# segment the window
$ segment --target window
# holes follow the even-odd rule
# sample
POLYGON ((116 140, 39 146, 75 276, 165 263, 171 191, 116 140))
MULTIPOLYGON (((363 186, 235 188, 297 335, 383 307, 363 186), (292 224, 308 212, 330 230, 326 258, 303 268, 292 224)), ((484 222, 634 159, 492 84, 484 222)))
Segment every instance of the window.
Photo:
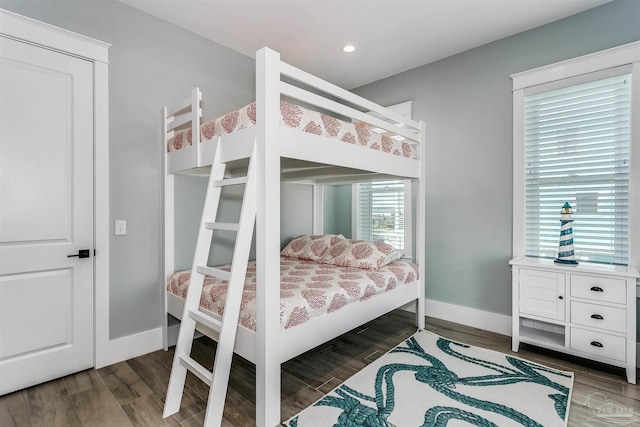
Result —
POLYGON ((556 256, 558 245, 560 207, 568 201, 575 211, 573 228, 576 260, 620 264, 628 264, 629 202, 630 124, 630 73, 544 91, 525 91, 525 175, 526 255, 552 258, 556 256))
POLYGON ((640 42, 514 75, 514 251, 514 256, 522 255, 546 258, 556 258, 560 234, 560 210, 566 201, 574 208, 573 236, 575 254, 578 261, 626 265, 636 263, 639 241, 631 227, 639 218, 636 182, 639 176, 638 137, 631 132, 637 125, 631 108, 638 91, 638 62, 640 58, 640 42))
MULTIPOLYGON (((412 214, 412 190, 411 181, 397 180, 373 181, 352 184, 352 237, 356 239, 385 242, 404 252, 404 256, 410 259, 413 255, 412 214)), ((412 117, 412 100, 386 107, 406 117, 412 117)), ((382 129, 371 129, 375 132, 383 132, 382 129)), ((373 117, 378 117, 377 113, 369 112, 373 117)))
POLYGON ((410 183, 403 180, 390 180, 384 181, 365 182, 354 184, 354 222, 353 226, 354 238, 363 240, 380 241, 393 245, 397 249, 404 251, 407 257, 411 257, 411 211, 410 204, 411 198, 410 183))

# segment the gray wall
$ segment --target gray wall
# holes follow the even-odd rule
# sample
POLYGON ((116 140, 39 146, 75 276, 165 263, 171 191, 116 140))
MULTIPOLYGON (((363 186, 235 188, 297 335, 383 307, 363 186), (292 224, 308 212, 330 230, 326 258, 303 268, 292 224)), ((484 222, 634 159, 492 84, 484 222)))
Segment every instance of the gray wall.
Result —
POLYGON ((293 238, 302 234, 310 234, 313 230, 313 190, 312 185, 287 183, 281 185, 281 247, 283 247, 293 238))
MULTIPOLYGON (((162 299, 162 181, 160 130, 160 107, 185 97, 192 87, 200 86, 204 94, 204 117, 214 117, 251 102, 255 96, 255 67, 253 59, 249 58, 114 0, 89 0, 21 1, 0 0, 0 7, 30 17, 113 44, 110 50, 110 218, 127 220, 127 236, 111 236, 110 299, 110 335, 112 339, 159 327, 163 310, 162 299)), ((191 257, 192 247, 187 252, 191 257)))
POLYGON ((427 126, 427 181, 426 234, 427 298, 507 315, 511 313, 511 288, 508 261, 511 255, 512 235, 512 104, 510 74, 631 42, 640 40, 640 0, 618 0, 600 7, 539 28, 534 29, 374 83, 355 90, 359 94, 383 105, 413 100, 414 119, 425 119, 427 126))
MULTIPOLYGON (((618 0, 598 8, 360 88, 357 92, 385 105, 414 99, 414 117, 426 119, 428 132, 427 221, 427 298, 510 315, 510 277, 507 262, 511 254, 512 167, 511 124, 511 87, 510 74, 640 39, 640 1, 618 0)), ((214 117, 254 100, 254 60, 113 0, 0 0, 0 7, 114 44, 110 51, 110 152, 111 218, 128 220, 128 236, 111 238, 110 333, 111 339, 159 327, 162 313, 162 222, 161 158, 159 107, 183 97, 193 86, 200 85, 205 95, 205 117, 214 117)), ((344 188, 331 192, 334 209, 329 226, 346 235, 350 229, 350 215, 335 205, 350 210, 349 191, 344 188)), ((310 225, 310 213, 293 210, 283 211, 283 223, 292 228, 283 232, 283 238, 301 233, 310 225)), ((202 195, 185 177, 177 186, 186 191, 187 209, 176 216, 186 219, 200 216, 197 207, 202 195)), ((310 199, 310 187, 283 189, 283 198, 310 199)), ((177 244, 190 248, 189 229, 177 244)), ((178 258, 178 264, 189 265, 189 258, 178 258)), ((190 257, 190 250, 180 251, 179 257, 190 257)))
POLYGON ((324 232, 330 234, 341 234, 348 238, 352 238, 351 198, 351 185, 336 185, 334 186, 325 186, 323 193, 323 220, 324 232))
MULTIPOLYGON (((175 246, 175 270, 190 269, 202 210, 208 177, 182 176, 177 174, 175 192, 175 219, 176 223, 175 246)), ((301 234, 310 234, 313 229, 313 201, 312 186, 304 184, 282 183, 281 188, 281 248, 293 238, 301 234)), ((238 222, 243 193, 242 188, 236 187, 225 187, 223 193, 217 220, 224 222, 238 222)), ((212 244, 214 248, 209 259, 209 265, 217 265, 231 263, 233 244, 236 232, 215 231, 212 244)), ((254 240, 250 254, 250 259, 255 259, 255 233, 254 240)))
MULTIPOLYGON (((204 95, 204 117, 212 119, 255 100, 255 60, 114 0, 32 0, 24 1, 0 0, 2 8, 113 44, 109 51, 110 65, 110 218, 127 220, 127 236, 111 236, 110 271, 110 339, 116 338, 159 327, 163 311, 162 300, 163 264, 162 183, 163 179, 160 122, 160 108, 186 97, 194 86, 200 86, 204 95)), ((176 176, 176 221, 179 225, 176 234, 176 268, 190 268, 207 180, 201 177, 176 176)), ((312 232, 312 193, 309 185, 284 184, 282 188, 282 244, 297 235, 312 232)), ((232 218, 239 212, 241 193, 229 189, 224 195, 219 219, 232 218)), ((221 233, 215 240, 223 245, 209 261, 216 264, 231 261, 232 236, 221 233)))

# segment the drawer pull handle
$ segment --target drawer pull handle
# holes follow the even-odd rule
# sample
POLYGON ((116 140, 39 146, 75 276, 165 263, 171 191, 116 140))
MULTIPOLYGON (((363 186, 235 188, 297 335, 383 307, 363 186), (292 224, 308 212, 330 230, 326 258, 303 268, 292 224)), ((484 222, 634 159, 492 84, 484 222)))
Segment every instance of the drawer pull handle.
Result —
POLYGON ((590 344, 595 347, 603 348, 603 344, 601 343, 596 341, 592 341, 590 344))
POLYGON ((590 316, 592 319, 603 320, 603 316, 598 314, 593 314, 590 316))
POLYGON ((597 286, 592 286, 590 290, 596 292, 604 292, 602 288, 597 286))

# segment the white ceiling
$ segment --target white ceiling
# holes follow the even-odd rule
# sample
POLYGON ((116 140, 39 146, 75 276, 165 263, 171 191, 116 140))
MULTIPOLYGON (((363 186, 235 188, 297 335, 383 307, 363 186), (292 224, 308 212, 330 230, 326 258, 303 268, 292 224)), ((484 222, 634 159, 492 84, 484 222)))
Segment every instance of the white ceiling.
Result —
POLYGON ((607 0, 119 0, 122 2, 180 26, 252 58, 257 50, 265 45, 280 52, 282 60, 331 82, 349 89, 459 53, 490 42, 555 21, 611 1, 607 0), (358 48, 353 54, 344 53, 341 48, 349 42, 358 48))

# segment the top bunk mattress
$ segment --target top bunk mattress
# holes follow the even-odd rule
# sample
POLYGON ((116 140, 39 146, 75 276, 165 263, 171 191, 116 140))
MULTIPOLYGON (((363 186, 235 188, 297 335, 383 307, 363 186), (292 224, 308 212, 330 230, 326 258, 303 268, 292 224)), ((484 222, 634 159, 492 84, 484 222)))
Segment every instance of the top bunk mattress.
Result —
MULTIPOLYGON (((417 144, 405 141, 399 136, 389 136, 375 132, 369 124, 361 122, 349 122, 281 100, 280 105, 280 124, 289 128, 334 139, 343 142, 367 147, 371 149, 398 156, 414 159, 418 159, 418 149, 417 144)), ((211 140, 218 136, 224 136, 246 128, 254 127, 256 123, 256 103, 254 102, 240 109, 203 123, 200 127, 200 142, 203 143, 211 140)), ((167 143, 167 152, 172 153, 192 144, 192 130, 188 129, 175 134, 167 143)))
MULTIPOLYGON (((281 256, 280 311, 281 330, 287 329, 340 309, 344 309, 347 305, 368 299, 406 284, 414 283, 418 276, 418 266, 412 263, 401 261, 393 262, 376 270, 370 270, 351 267, 345 267, 281 256)), ((255 332, 256 298, 256 261, 250 261, 248 265, 239 318, 239 324, 255 332)), ((206 275, 200 301, 200 308, 215 315, 222 316, 228 283, 229 282, 206 275)), ((169 293, 184 299, 189 285, 190 270, 175 272, 169 279, 166 288, 169 293)), ((219 268, 230 272, 230 264, 219 268)))

